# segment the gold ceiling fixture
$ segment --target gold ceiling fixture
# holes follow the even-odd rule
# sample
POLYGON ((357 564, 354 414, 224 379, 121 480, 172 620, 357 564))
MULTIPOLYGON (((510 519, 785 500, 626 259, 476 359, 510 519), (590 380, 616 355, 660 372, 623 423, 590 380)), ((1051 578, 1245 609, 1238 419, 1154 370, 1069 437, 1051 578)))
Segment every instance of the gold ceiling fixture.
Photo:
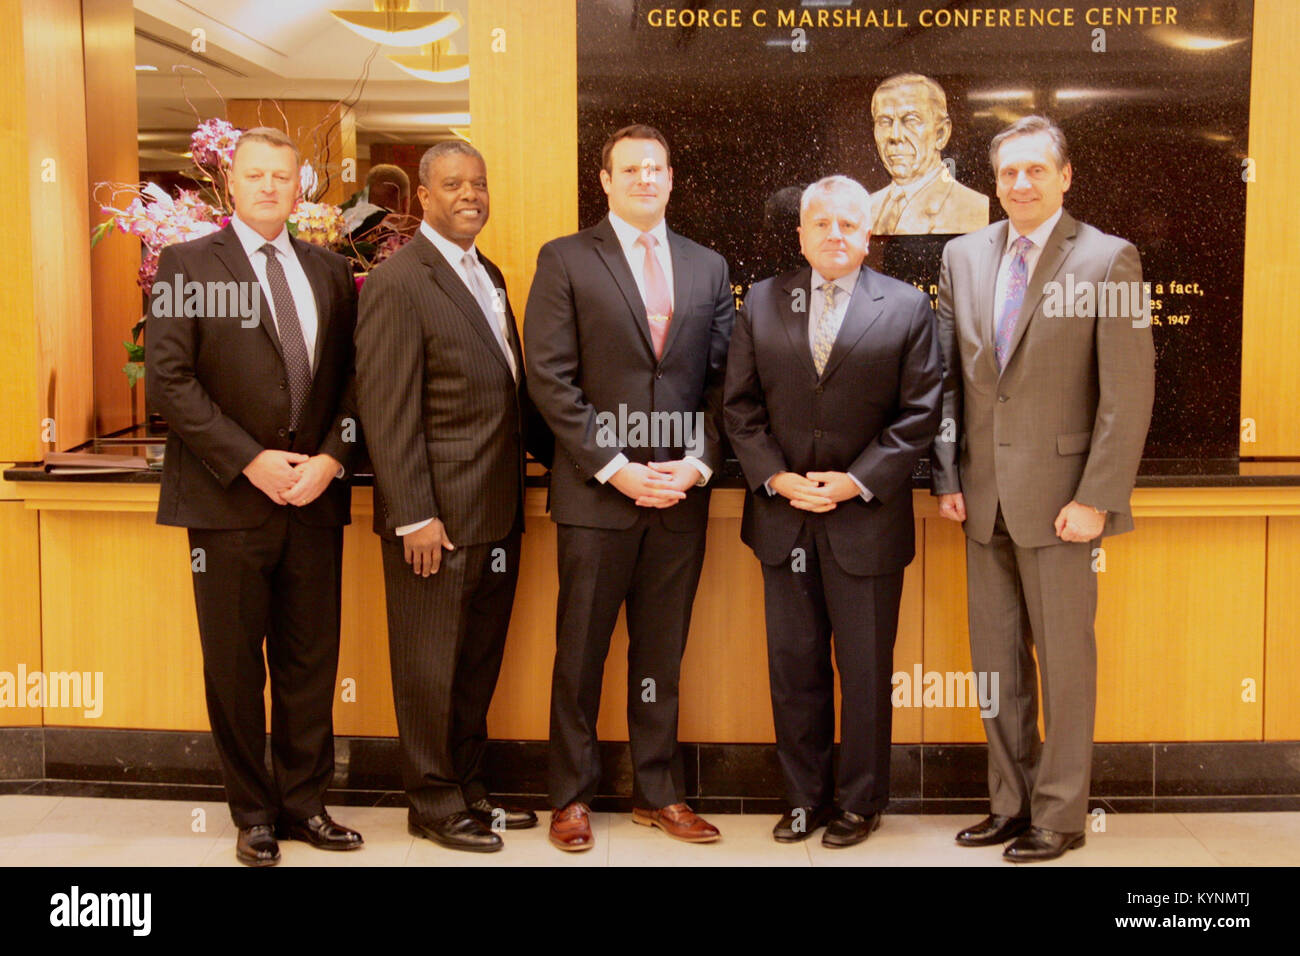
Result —
POLYGON ((359 35, 373 42, 391 46, 410 47, 434 44, 455 32, 463 25, 458 13, 442 11, 410 11, 410 0, 374 0, 374 11, 338 10, 329 11, 335 18, 359 35))
POLYGON ((469 55, 454 55, 447 52, 448 41, 444 40, 421 47, 419 54, 388 54, 388 59, 400 68, 418 79, 436 83, 453 83, 467 80, 469 76, 469 55))

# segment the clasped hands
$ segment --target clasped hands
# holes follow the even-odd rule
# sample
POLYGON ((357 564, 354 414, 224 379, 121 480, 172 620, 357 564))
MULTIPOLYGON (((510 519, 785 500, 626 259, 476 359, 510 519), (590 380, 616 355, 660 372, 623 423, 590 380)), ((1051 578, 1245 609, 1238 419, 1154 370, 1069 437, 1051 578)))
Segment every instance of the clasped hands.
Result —
POLYGON ((792 472, 781 472, 769 479, 768 484, 775 492, 788 499, 793 507, 810 512, 821 513, 833 510, 838 503, 861 495, 861 489, 846 472, 809 472, 803 475, 792 472))
POLYGON ((302 453, 273 449, 264 449, 242 470, 251 482, 278 505, 304 506, 315 500, 338 474, 342 464, 330 455, 323 453, 311 456, 302 453))
POLYGON ((695 466, 683 460, 663 461, 665 462, 629 463, 623 466, 608 479, 609 484, 634 501, 638 507, 669 508, 684 499, 688 489, 698 484, 701 474, 695 466))
MULTIPOLYGON (((1072 500, 1059 511, 1054 523, 1055 532, 1063 542, 1089 542, 1099 537, 1104 529, 1106 514, 1072 500)), ((939 510, 942 517, 959 522, 967 520, 963 493, 939 494, 939 510)))

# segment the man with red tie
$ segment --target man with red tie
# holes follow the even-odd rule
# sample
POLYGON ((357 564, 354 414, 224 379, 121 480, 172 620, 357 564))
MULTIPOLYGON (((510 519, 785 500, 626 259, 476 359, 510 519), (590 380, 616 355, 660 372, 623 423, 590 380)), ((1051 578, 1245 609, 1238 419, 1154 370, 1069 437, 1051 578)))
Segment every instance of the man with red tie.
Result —
POLYGON ((714 842, 719 832, 686 806, 682 761, 677 741, 678 678, 694 597, 703 562, 710 478, 721 463, 721 399, 734 307, 727 265, 720 255, 668 230, 663 218, 673 182, 667 140, 654 128, 635 124, 615 132, 603 146, 600 179, 608 198, 609 216, 587 230, 551 241, 542 247, 526 310, 524 340, 530 394, 557 438, 551 475, 551 511, 558 528, 559 597, 551 705, 549 789, 553 809, 550 841, 563 850, 586 850, 593 845, 588 810, 601 778, 596 727, 605 658, 620 608, 626 603, 629 638, 628 719, 634 782, 634 820, 690 842, 714 842))

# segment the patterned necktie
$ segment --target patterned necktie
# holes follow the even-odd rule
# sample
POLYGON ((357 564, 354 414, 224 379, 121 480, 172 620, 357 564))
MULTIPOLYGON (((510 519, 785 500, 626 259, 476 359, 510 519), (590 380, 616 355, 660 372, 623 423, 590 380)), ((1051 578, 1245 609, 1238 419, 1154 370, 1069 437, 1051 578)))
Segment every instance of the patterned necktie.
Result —
POLYGON ((311 364, 299 318, 283 267, 279 261, 276 246, 266 242, 259 250, 266 256, 266 272, 274 309, 274 318, 289 379, 291 407, 289 429, 296 432, 312 381, 311 364))
POLYGON ((645 301, 652 342, 656 358, 662 357, 672 314, 672 301, 664 271, 654 250, 658 240, 649 233, 642 233, 635 242, 643 247, 645 253, 643 271, 645 301))
POLYGON ((513 377, 518 382, 518 375, 516 363, 505 326, 507 320, 504 303, 499 296, 489 293, 477 267, 478 263, 474 254, 467 251, 463 257, 462 264, 470 283, 470 287, 502 350, 513 377))
POLYGON ((1014 254, 1010 266, 1005 294, 995 333, 995 353, 998 369, 1002 369, 1013 337, 1024 298, 1028 280, 1026 256, 1033 243, 1028 238, 1021 236, 1013 243, 1014 254))
POLYGON ((892 235, 897 228, 906 200, 904 191, 901 187, 895 186, 890 189, 889 197, 882 207, 872 228, 872 233, 876 235, 892 235))
POLYGON ((836 320, 835 294, 839 288, 832 282, 828 282, 819 287, 824 294, 824 305, 818 320, 812 344, 812 355, 815 368, 819 377, 823 373, 839 330, 839 324, 836 320))

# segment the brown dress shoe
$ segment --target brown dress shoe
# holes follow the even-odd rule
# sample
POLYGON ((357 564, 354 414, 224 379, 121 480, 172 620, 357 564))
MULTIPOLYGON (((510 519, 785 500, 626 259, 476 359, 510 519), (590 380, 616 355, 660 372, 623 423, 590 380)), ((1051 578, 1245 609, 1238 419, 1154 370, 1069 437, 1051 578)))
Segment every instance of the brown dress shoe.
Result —
POLYGON ((713 842, 719 839, 720 833, 718 829, 698 816, 685 803, 677 803, 661 809, 653 810, 634 808, 632 818, 634 822, 646 826, 657 827, 672 837, 686 842, 697 843, 713 842))
POLYGON ((560 809, 553 810, 549 833, 549 841, 558 848, 565 851, 580 851, 589 849, 595 844, 589 820, 590 811, 588 806, 580 802, 573 802, 560 809))

